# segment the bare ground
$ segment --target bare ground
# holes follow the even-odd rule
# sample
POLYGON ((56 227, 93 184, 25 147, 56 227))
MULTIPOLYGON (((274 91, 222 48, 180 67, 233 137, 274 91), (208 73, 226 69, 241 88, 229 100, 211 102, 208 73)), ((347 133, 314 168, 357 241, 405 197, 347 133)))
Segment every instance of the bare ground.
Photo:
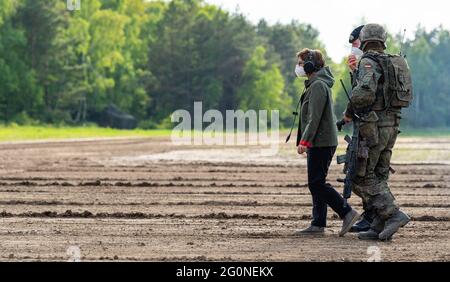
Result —
MULTIPOLYGON (((450 165, 449 161, 450 143, 449 138, 419 139, 403 138, 399 140, 393 163, 397 172, 391 179, 391 189, 402 207, 414 220, 400 231, 391 242, 360 242, 354 233, 339 239, 340 220, 329 210, 329 225, 325 236, 318 238, 290 236, 295 229, 307 226, 310 221, 311 201, 306 182, 305 158, 295 156, 295 147, 283 145, 276 157, 261 157, 253 147, 218 148, 214 147, 172 146, 167 138, 141 139, 94 140, 67 142, 36 142, 0 144, 0 261, 29 260, 67 260, 73 257, 73 248, 79 248, 81 260, 198 261, 367 261, 371 255, 369 247, 377 247, 383 261, 450 261, 450 165), (416 154, 412 161, 406 157, 416 154)), ((341 174, 341 167, 332 165, 328 180, 340 191, 343 186, 335 181, 341 174)), ((353 196, 350 203, 361 212, 362 207, 358 196, 353 196)))

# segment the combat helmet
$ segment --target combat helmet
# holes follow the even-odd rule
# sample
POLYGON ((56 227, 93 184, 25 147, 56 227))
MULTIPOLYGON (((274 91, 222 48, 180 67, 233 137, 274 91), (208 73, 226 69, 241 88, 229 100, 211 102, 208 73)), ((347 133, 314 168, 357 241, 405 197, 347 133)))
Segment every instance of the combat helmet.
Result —
POLYGON ((387 33, 383 26, 382 26, 378 24, 366 24, 361 31, 360 36, 361 46, 363 46, 368 42, 372 42, 374 41, 383 43, 385 49, 386 47, 387 33))

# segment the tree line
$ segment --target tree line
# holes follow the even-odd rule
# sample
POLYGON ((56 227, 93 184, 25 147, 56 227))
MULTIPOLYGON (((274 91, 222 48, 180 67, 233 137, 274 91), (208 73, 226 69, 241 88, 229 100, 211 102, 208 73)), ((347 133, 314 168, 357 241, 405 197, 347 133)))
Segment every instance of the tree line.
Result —
MULTIPOLYGON (((0 118, 6 123, 31 124, 36 123, 74 125, 97 121, 99 114, 111 104, 136 117, 140 128, 171 127, 170 114, 177 109, 193 110, 194 101, 202 101, 205 109, 217 109, 221 111, 232 109, 280 109, 281 123, 287 126, 304 82, 295 77, 296 52, 305 46, 322 50, 337 79, 349 76, 344 61, 333 63, 319 38, 319 32, 310 25, 296 21, 286 24, 269 24, 263 20, 255 25, 239 12, 228 12, 199 0, 146 1, 142 0, 84 0, 80 11, 68 11, 65 0, 2 0, 0 4, 0 118)), ((415 38, 403 44, 413 73, 416 98, 413 105, 405 114, 406 124, 417 127, 450 126, 449 95, 450 34, 448 30, 438 28, 428 32, 418 27, 415 38)), ((336 114, 342 113, 347 100, 340 86, 337 82, 334 91, 336 114)), ((400 47, 398 34, 390 38, 390 51, 398 51, 400 47)))

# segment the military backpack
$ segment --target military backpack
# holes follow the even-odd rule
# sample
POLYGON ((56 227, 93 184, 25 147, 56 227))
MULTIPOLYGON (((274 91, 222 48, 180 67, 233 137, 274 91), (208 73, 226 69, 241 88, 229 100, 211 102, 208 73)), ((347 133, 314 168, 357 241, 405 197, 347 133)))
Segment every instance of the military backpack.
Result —
POLYGON ((411 74, 410 69, 406 60, 403 56, 399 55, 383 54, 369 52, 364 54, 362 58, 369 58, 378 63, 381 67, 383 71, 383 76, 384 82, 383 93, 385 105, 385 109, 394 108, 405 108, 409 107, 413 99, 413 91, 411 74))

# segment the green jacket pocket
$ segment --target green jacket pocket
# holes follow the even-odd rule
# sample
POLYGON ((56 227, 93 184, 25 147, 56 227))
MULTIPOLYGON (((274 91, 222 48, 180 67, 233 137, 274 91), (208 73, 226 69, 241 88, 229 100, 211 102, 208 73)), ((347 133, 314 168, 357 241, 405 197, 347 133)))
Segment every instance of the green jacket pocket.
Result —
POLYGON ((369 114, 364 117, 361 118, 360 125, 360 136, 365 140, 367 145, 369 148, 374 146, 378 144, 379 140, 379 136, 378 127, 377 123, 379 119, 377 115, 373 110, 369 114))

